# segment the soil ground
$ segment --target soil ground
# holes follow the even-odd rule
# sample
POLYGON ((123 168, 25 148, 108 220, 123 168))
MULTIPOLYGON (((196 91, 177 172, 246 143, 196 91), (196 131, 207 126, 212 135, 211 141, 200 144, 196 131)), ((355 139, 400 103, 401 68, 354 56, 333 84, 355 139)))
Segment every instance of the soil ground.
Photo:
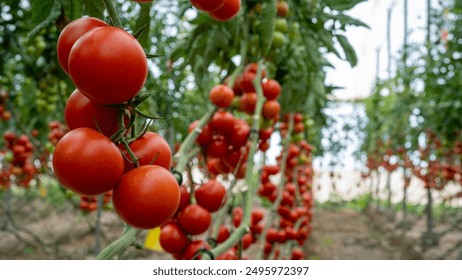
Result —
MULTIPOLYGON (((444 236, 440 241, 438 246, 430 247, 426 250, 422 249, 420 238, 425 229, 425 220, 416 218, 411 226, 405 232, 397 227, 398 222, 391 222, 383 213, 376 210, 364 211, 355 211, 347 209, 321 208, 314 209, 313 231, 310 238, 306 243, 305 251, 309 259, 336 260, 369 260, 373 259, 384 260, 419 259, 457 259, 460 249, 451 250, 462 238, 462 234, 459 229, 444 236)), ((96 212, 89 215, 83 215, 71 209, 56 209, 36 201, 14 213, 15 224, 5 224, 4 220, 0 220, 0 259, 93 259, 95 255, 95 224, 96 212)), ((103 211, 101 224, 102 232, 100 243, 101 249, 119 237, 123 229, 123 225, 112 211, 103 211)), ((119 258, 124 259, 171 259, 169 254, 131 248, 119 258)), ((450 225, 446 222, 435 228, 436 232, 441 232, 450 225)), ((143 235, 138 238, 141 242, 145 239, 143 235)), ((0 217, 5 217, 5 213, 0 213, 0 217)))

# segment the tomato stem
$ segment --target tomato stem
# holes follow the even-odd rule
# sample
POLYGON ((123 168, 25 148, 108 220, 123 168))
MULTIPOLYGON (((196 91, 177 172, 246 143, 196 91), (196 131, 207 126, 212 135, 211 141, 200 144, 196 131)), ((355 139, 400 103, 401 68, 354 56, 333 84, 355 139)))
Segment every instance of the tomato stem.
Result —
POLYGON ((141 231, 137 229, 130 226, 126 225, 123 233, 121 237, 112 243, 103 250, 96 258, 98 260, 108 260, 123 253, 127 248, 136 243, 136 237, 139 233, 141 231))
POLYGON ((199 121, 196 127, 186 138, 182 143, 179 150, 173 157, 173 161, 176 162, 175 170, 181 173, 186 170, 186 167, 190 160, 187 155, 189 154, 192 148, 195 144, 195 142, 200 133, 201 129, 208 123, 216 109, 216 107, 211 107, 206 113, 199 121))
POLYGON ((111 23, 111 25, 119 28, 123 28, 123 26, 119 17, 112 2, 112 0, 102 0, 102 2, 106 9, 108 13, 111 23))

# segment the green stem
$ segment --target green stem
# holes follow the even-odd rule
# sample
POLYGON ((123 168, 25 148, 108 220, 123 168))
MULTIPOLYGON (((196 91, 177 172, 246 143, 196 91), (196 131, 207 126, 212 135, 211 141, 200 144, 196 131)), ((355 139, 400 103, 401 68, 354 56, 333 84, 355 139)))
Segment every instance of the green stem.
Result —
POLYGON ((200 120, 196 127, 186 138, 183 142, 178 152, 174 156, 172 161, 177 162, 175 166, 175 170, 179 172, 183 172, 186 168, 186 167, 190 160, 186 155, 189 153, 194 145, 197 138, 201 132, 201 129, 208 123, 216 109, 216 107, 211 107, 206 113, 200 120))
POLYGON ((123 26, 119 17, 112 2, 112 0, 102 0, 103 4, 105 7, 109 15, 110 20, 113 26, 120 28, 123 28, 123 26))
POLYGON ((124 231, 123 235, 118 239, 105 248, 96 258, 98 260, 108 260, 123 253, 129 246, 133 245, 136 241, 136 237, 141 230, 126 225, 124 231))
MULTIPOLYGON (((249 150, 246 170, 245 179, 247 188, 242 190, 243 202, 243 217, 241 223, 235 231, 230 236, 227 240, 211 250, 211 252, 214 256, 218 256, 222 254, 238 243, 249 230, 251 219, 251 214, 253 198, 259 183, 254 183, 254 156, 257 150, 260 124, 260 118, 264 101, 263 90, 262 92, 261 84, 262 68, 263 60, 258 61, 258 69, 256 77, 253 82, 257 95, 257 103, 255 112, 253 117, 254 121, 252 127, 250 136, 251 146, 249 150)), ((202 254, 203 259, 207 259, 210 257, 206 254, 202 254)))

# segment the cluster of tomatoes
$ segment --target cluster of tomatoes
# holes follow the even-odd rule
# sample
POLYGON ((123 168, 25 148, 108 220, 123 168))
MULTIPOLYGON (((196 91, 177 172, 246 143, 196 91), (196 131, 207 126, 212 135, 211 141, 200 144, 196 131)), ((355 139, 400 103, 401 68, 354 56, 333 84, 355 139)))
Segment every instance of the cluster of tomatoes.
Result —
MULTIPOLYGON (((203 149, 206 156, 207 169, 211 178, 219 174, 223 174, 234 173, 237 178, 243 178, 245 174, 248 151, 247 141, 250 133, 250 127, 246 121, 235 117, 232 113, 222 110, 218 110, 213 116, 209 123, 203 127, 196 141, 203 149)), ((194 130, 197 125, 197 121, 190 124, 189 131, 194 130)), ((223 84, 212 89, 212 94, 218 87, 229 88, 223 84)))
POLYGON ((12 113, 6 108, 8 96, 9 96, 7 91, 3 90, 0 90, 0 117, 2 121, 6 121, 5 122, 10 120, 12 116, 12 113))
MULTIPOLYGON (((304 140, 299 140, 295 136, 302 131, 293 131, 293 135, 287 135, 288 122, 281 122, 280 127, 281 135, 293 139, 289 146, 287 151, 281 151, 281 155, 278 156, 278 164, 271 166, 264 166, 261 178, 261 184, 257 194, 274 203, 278 196, 278 192, 282 191, 280 195, 280 203, 277 208, 277 212, 279 217, 279 222, 273 225, 268 229, 266 237, 264 251, 266 258, 271 257, 278 258, 281 252, 279 246, 291 241, 301 245, 306 241, 311 231, 311 227, 312 213, 310 209, 313 205, 311 188, 313 171, 311 161, 311 153, 312 147, 304 140), (287 153, 285 174, 282 174, 285 178, 284 190, 278 190, 278 187, 272 181, 273 177, 279 173, 283 153, 287 153)), ((304 259, 303 251, 299 248, 292 248, 291 259, 304 259)), ((300 114, 294 114, 295 125, 302 122, 303 118, 300 114)), ((289 116, 285 116, 286 121, 289 116)))
POLYGON ((192 5, 196 8, 202 11, 206 12, 213 18, 217 20, 222 22, 230 20, 236 16, 239 12, 241 5, 241 0, 189 0, 192 5))
POLYGON ((177 180, 169 171, 171 163, 171 152, 168 144, 161 136, 154 132, 138 133, 133 125, 136 111, 135 104, 139 93, 143 87, 148 74, 147 59, 143 49, 134 36, 120 28, 109 26, 104 22, 96 18, 84 17, 69 23, 62 31, 58 39, 57 49, 59 64, 70 77, 77 88, 68 99, 65 110, 66 123, 70 131, 57 143, 53 157, 53 168, 56 176, 63 185, 70 190, 83 196, 96 196, 112 191, 112 200, 114 208, 123 221, 134 227, 145 229, 155 228, 167 222, 177 210, 180 200, 180 192, 177 180))
POLYGON ((17 186, 28 187, 31 181, 35 176, 38 170, 34 164, 34 146, 27 135, 23 134, 19 136, 12 132, 8 131, 3 134, 7 150, 2 152, 3 154, 3 162, 1 166, 0 177, 0 187, 8 187, 14 182, 17 186))
MULTIPOLYGON (((79 207, 82 211, 87 213, 95 211, 98 207, 98 198, 93 196, 80 196, 80 200, 79 207)), ((112 195, 112 191, 107 191, 109 192, 104 193, 103 197, 102 206, 104 207, 108 205, 110 203, 112 195)))
POLYGON ((165 251, 172 254, 177 259, 192 259, 199 248, 205 247, 205 243, 201 240, 192 240, 197 236, 207 231, 211 224, 211 213, 215 212, 222 206, 226 193, 225 187, 219 182, 212 179, 200 186, 192 192, 188 192, 187 187, 181 186, 181 197, 180 204, 176 213, 169 223, 162 226, 160 236, 160 244, 165 251), (193 195, 195 199, 195 203, 190 202, 193 195))
POLYGON ((48 134, 48 139, 52 145, 56 145, 63 136, 68 132, 68 128, 63 124, 58 121, 52 121, 48 123, 48 128, 49 126, 50 131, 48 134))

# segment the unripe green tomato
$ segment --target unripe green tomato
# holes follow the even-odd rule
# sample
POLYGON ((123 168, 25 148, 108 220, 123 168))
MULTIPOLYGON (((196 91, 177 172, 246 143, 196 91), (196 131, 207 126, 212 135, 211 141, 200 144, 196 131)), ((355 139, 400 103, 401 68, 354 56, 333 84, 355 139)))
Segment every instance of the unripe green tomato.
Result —
POLYGON ((56 110, 57 108, 55 104, 50 104, 48 105, 47 106, 47 111, 52 112, 56 110))
POLYGON ((282 33, 278 31, 275 31, 273 35, 272 46, 274 48, 280 48, 285 44, 286 40, 286 36, 282 33))
POLYGON ((36 104, 38 108, 42 108, 42 109, 46 107, 47 105, 47 104, 46 100, 40 98, 36 100, 36 104))
POLYGON ((11 162, 13 158, 13 153, 11 151, 7 151, 9 152, 6 152, 4 156, 4 160, 7 162, 11 162))
POLYGON ((280 32, 285 33, 288 29, 288 24, 286 19, 284 18, 277 18, 275 22, 275 30, 280 32))
POLYGON ((231 108, 235 109, 239 111, 241 111, 240 108, 241 97, 239 96, 235 96, 232 101, 231 106, 230 104, 231 108))
POLYGON ((308 127, 312 127, 314 124, 314 120, 312 119, 307 119, 305 123, 305 126, 308 127))

